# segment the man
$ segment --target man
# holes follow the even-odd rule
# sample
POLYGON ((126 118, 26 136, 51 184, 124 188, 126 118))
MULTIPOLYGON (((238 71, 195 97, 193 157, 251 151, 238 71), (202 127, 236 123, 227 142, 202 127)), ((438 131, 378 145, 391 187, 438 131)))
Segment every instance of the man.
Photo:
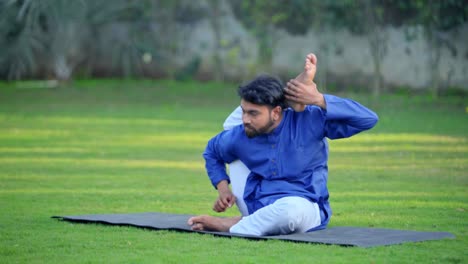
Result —
POLYGON ((235 197, 229 188, 230 179, 226 172, 225 165, 239 159, 250 171, 245 184, 243 198, 248 212, 248 216, 223 218, 208 216, 196 216, 187 220, 194 230, 210 230, 262 236, 304 232, 325 228, 331 216, 331 211, 328 199, 327 179, 328 175, 328 147, 326 138, 334 139, 348 137, 373 127, 378 119, 375 113, 354 101, 320 93, 312 81, 315 74, 316 60, 315 55, 308 55, 303 76, 310 77, 307 85, 294 79, 288 82, 286 90, 278 79, 268 76, 260 76, 249 83, 238 88, 241 99, 242 117, 243 124, 234 127, 230 130, 222 132, 209 141, 204 154, 208 176, 219 193, 219 197, 214 206, 215 211, 223 211, 235 202, 235 197), (286 99, 290 101, 292 109, 287 107, 286 99))
MULTIPOLYGON (((225 202, 218 199, 213 206, 213 210, 217 212, 223 212, 235 202, 242 216, 246 216, 249 215, 246 204, 243 199, 245 184, 250 171, 241 161, 237 160, 229 164, 229 173, 231 184, 233 197, 227 197, 233 199, 225 202)), ((306 55, 304 69, 295 79, 305 84, 312 85, 316 72, 317 58, 313 53, 306 55)), ((298 96, 290 96, 286 94, 288 104, 294 109, 301 111, 301 107, 307 104, 308 100, 312 100, 313 96, 310 92, 313 92, 313 89, 302 90, 298 96)), ((228 117, 223 124, 224 130, 229 130, 238 125, 242 124, 242 109, 239 105, 228 117)))

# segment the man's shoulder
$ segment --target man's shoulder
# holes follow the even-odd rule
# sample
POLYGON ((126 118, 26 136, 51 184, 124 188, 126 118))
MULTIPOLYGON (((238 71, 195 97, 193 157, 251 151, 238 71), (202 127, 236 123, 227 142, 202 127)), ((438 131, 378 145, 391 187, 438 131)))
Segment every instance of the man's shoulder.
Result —
POLYGON ((244 134, 244 129, 243 124, 239 124, 239 125, 234 126, 228 130, 225 130, 220 133, 224 134, 227 137, 237 138, 242 137, 245 133, 244 134))

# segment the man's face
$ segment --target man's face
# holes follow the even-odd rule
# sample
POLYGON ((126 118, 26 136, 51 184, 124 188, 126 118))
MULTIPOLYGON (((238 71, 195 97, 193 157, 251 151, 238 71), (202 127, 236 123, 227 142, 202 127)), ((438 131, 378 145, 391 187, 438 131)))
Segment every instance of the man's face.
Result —
POLYGON ((242 117, 245 133, 250 139, 259 135, 269 133, 272 129, 275 124, 275 119, 274 117, 276 113, 275 109, 270 110, 268 106, 262 105, 257 105, 241 99, 241 107, 243 112, 242 117))

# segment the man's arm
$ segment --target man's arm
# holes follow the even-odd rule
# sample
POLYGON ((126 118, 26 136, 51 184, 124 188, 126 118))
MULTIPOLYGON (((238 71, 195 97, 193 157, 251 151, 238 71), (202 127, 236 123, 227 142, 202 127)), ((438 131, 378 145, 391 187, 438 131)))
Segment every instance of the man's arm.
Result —
POLYGON ((224 131, 214 137, 210 139, 207 145, 203 154, 205 161, 205 167, 208 175, 213 186, 216 188, 219 182, 223 180, 230 182, 228 174, 227 175, 225 164, 234 161, 234 155, 232 154, 233 146, 232 141, 229 137, 232 135, 231 131, 224 131))
POLYGON ((231 162, 235 159, 232 153, 232 144, 229 143, 233 141, 228 137, 233 133, 225 131, 212 138, 208 143, 204 153, 205 163, 206 170, 212 184, 218 191, 219 196, 213 206, 213 210, 217 212, 222 212, 233 205, 236 199, 229 187, 230 179, 226 172, 226 168, 225 164, 231 162))
POLYGON ((375 126, 378 121, 378 117, 376 113, 357 102, 350 99, 346 99, 331 95, 324 95, 327 107, 326 121, 325 126, 325 136, 331 139, 346 138, 354 135, 360 132, 370 129, 375 126))
POLYGON ((318 91, 315 84, 306 85, 296 80, 290 80, 287 85, 288 92, 294 95, 300 103, 308 105, 316 105, 326 111, 326 117, 324 127, 324 136, 332 139, 345 138, 371 128, 378 122, 378 116, 374 112, 355 101, 350 99, 346 99, 331 95, 324 95, 318 91))

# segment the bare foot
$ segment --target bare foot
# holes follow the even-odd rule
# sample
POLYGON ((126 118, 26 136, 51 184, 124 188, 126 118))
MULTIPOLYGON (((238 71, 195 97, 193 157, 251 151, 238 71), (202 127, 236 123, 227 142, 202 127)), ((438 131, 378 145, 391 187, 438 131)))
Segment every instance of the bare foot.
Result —
POLYGON ((192 228, 192 230, 201 231, 205 230, 208 231, 212 231, 229 232, 230 227, 231 227, 241 220, 241 216, 237 217, 224 218, 205 215, 201 215, 203 216, 199 216, 191 217, 187 222, 192 228))
MULTIPOLYGON (((304 71, 299 74, 295 79, 296 80, 307 85, 312 85, 316 72, 317 62, 317 58, 315 54, 311 53, 307 55, 305 60, 304 71)), ((288 101, 287 101, 290 107, 293 108, 296 112, 300 112, 305 110, 306 105, 298 101, 294 94, 292 94, 287 91, 286 92, 286 97, 288 101)))
POLYGON ((312 53, 311 53, 307 55, 305 60, 304 71, 299 74, 295 79, 303 83, 308 85, 312 84, 313 81, 316 73, 317 59, 316 55, 312 53))

